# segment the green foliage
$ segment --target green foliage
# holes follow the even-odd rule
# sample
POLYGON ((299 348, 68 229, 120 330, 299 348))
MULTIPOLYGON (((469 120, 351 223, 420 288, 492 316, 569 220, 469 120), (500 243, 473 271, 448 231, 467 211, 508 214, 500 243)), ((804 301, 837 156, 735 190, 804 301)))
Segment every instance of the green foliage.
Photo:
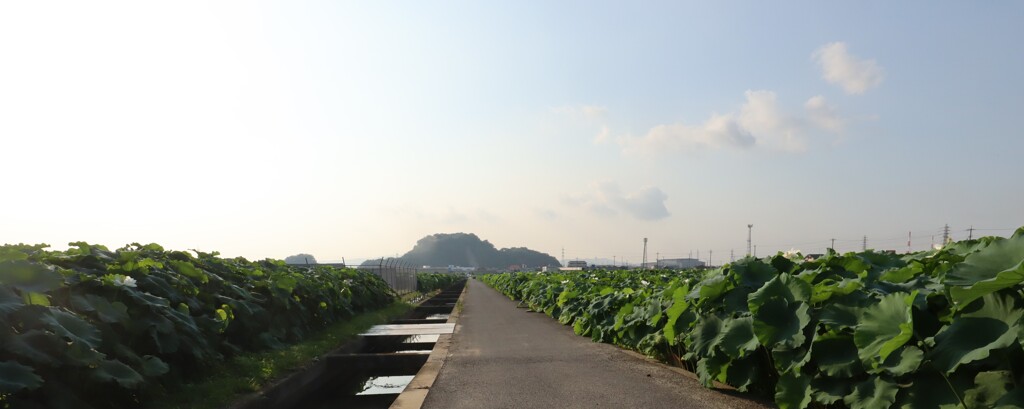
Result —
POLYGON ((515 273, 483 276, 482 280, 507 295, 572 327, 577 334, 633 349, 692 370, 707 387, 718 381, 774 398, 780 407, 919 408, 1019 407, 1024 400, 1024 267, 1024 227, 1009 239, 990 237, 954 243, 937 250, 904 255, 870 252, 839 254, 832 252, 813 262, 787 258, 782 254, 764 259, 747 258, 712 271, 596 271, 565 273, 515 273))
POLYGON ((14 408, 30 402, 36 407, 137 407, 153 396, 165 394, 241 352, 273 349, 300 341, 331 324, 342 322, 361 312, 377 309, 394 303, 395 295, 382 280, 370 273, 320 266, 289 266, 274 260, 251 262, 242 258, 224 259, 214 253, 166 251, 161 246, 133 244, 114 251, 80 242, 67 251, 48 251, 46 246, 0 245, 0 397, 14 408))
POLYGON ((440 290, 449 287, 458 281, 464 278, 464 276, 457 274, 427 273, 417 273, 417 290, 421 293, 427 293, 436 290, 440 290))

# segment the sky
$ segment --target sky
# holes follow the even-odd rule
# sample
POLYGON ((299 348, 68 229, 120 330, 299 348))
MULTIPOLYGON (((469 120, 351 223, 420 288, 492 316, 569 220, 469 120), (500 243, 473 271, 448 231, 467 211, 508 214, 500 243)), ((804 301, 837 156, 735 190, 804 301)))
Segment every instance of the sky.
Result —
POLYGON ((792 249, 822 253, 835 238, 838 251, 860 250, 866 235, 869 248, 903 250, 930 248, 948 223, 953 238, 1008 234, 1024 224, 1024 75, 1024 2, 965 2, 646 2, 639 4, 583 1, 449 2, 252 2, 46 2, 0 2, 0 243, 47 243, 59 249, 76 240, 116 247, 135 242, 259 259, 309 252, 322 261, 392 256, 409 251, 419 238, 433 233, 472 232, 499 247, 530 247, 568 260, 602 258, 640 262, 646 236, 649 259, 697 255, 715 264, 746 253, 748 232, 761 255, 792 249))

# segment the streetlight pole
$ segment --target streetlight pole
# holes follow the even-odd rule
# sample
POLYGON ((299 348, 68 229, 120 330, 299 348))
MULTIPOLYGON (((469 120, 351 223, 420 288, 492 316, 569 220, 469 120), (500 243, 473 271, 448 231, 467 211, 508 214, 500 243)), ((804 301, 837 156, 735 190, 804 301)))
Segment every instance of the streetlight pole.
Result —
POLYGON ((752 255, 752 230, 753 224, 748 224, 748 251, 747 255, 748 257, 752 255))

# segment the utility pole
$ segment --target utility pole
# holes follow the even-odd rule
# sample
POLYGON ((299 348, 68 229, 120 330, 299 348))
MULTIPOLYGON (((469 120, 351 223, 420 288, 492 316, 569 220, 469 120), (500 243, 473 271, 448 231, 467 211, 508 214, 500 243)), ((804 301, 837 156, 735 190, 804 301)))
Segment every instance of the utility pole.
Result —
POLYGON ((643 246, 643 256, 642 260, 641 269, 646 268, 647 260, 647 244, 648 240, 645 236, 643 239, 644 248, 643 246))
POLYGON ((866 234, 863 238, 862 251, 866 251, 867 249, 867 238, 866 234))
POLYGON ((835 238, 832 238, 831 241, 831 247, 830 247, 834 252, 835 248, 835 238))
POLYGON ((617 260, 616 262, 617 256, 615 255, 613 255, 613 265, 616 266, 617 266, 617 260))
POLYGON ((709 267, 713 265, 712 264, 713 250, 709 250, 709 258, 708 265, 709 267))
POLYGON ((909 232, 908 230, 908 240, 907 244, 908 248, 908 253, 911 253, 912 251, 912 232, 909 232))
POLYGON ((757 251, 757 247, 755 244, 753 247, 753 257, 756 258, 757 256, 756 249, 757 251))
POLYGON ((950 231, 949 226, 947 223, 944 227, 943 232, 943 237, 942 242, 944 246, 948 243, 950 239, 950 234, 949 236, 950 231))
POLYGON ((752 248, 752 230, 753 224, 748 224, 748 248, 747 257, 751 256, 752 252, 750 251, 752 251, 751 246, 752 248))
POLYGON ((656 268, 660 268, 660 252, 656 252, 656 268))
POLYGON ((969 232, 969 236, 968 240, 972 240, 973 238, 973 226, 972 224, 968 230, 969 232))

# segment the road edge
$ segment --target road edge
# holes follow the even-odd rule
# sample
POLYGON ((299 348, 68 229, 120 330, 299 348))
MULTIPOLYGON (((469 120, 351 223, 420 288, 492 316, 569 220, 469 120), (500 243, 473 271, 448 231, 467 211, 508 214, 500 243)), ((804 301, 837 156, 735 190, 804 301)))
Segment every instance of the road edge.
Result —
MULTIPOLYGON (((420 409, 449 355, 449 351, 453 334, 441 334, 438 339, 427 360, 404 390, 399 395, 389 408, 394 409, 420 409)), ((470 282, 467 280, 455 306, 452 311, 447 322, 456 324, 454 332, 458 332, 458 319, 461 314, 464 301, 470 282)))

